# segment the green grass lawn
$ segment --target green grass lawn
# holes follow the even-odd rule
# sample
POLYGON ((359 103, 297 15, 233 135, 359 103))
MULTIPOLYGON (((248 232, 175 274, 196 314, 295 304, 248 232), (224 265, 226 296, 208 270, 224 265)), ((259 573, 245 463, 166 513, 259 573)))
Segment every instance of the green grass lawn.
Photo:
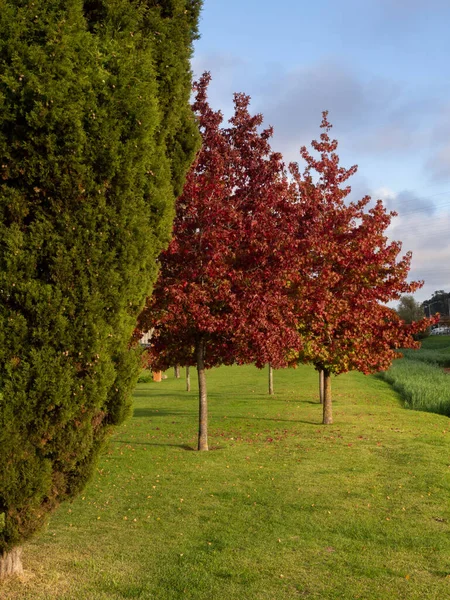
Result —
POLYGON ((316 373, 307 366, 295 370, 275 371, 275 397, 267 396, 267 372, 250 367, 225 367, 208 372, 210 414, 210 453, 196 453, 197 404, 195 378, 190 393, 184 392, 185 379, 175 380, 171 370, 165 382, 139 384, 135 394, 134 417, 117 430, 102 458, 96 477, 83 495, 70 505, 63 505, 53 517, 47 531, 24 548, 25 576, 0 587, 1 600, 81 600, 120 599, 195 600, 386 599, 442 599, 450 597, 450 434, 448 417, 403 409, 398 395, 383 380, 354 373, 333 380, 335 425, 322 427, 316 373))

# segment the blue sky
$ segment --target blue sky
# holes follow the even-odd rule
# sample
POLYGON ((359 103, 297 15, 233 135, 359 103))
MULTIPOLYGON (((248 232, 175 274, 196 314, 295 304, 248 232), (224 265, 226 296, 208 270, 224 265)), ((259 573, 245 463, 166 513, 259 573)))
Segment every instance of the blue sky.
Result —
POLYGON ((299 159, 298 149, 318 136, 322 110, 328 110, 333 127, 332 133, 339 141, 339 155, 344 166, 359 165, 358 173, 350 180, 355 196, 370 195, 384 200, 388 208, 398 211, 389 231, 392 238, 403 242, 403 250, 413 250, 411 278, 425 280, 424 288, 415 295, 421 301, 440 288, 450 292, 450 76, 450 2, 446 0, 318 0, 314 2, 283 0, 268 2, 264 0, 205 0, 199 29, 202 37, 196 43, 193 64, 194 75, 199 76, 205 69, 211 72, 210 100, 213 107, 230 117, 234 92, 244 92, 252 97, 251 109, 264 115, 265 124, 274 126, 273 149, 283 153, 286 162, 299 159))

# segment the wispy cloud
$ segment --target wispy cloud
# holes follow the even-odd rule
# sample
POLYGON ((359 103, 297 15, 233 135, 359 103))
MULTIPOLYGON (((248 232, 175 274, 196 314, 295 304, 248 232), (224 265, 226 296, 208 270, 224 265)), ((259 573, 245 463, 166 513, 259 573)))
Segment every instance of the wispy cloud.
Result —
POLYGON ((424 280, 424 287, 415 294, 420 301, 429 298, 436 289, 450 288, 450 266, 448 258, 450 254, 450 192, 448 204, 443 203, 441 198, 437 203, 435 198, 420 198, 415 193, 408 190, 403 190, 398 194, 388 189, 379 189, 373 194, 383 199, 388 210, 394 210, 399 214, 393 220, 388 231, 389 237, 394 240, 401 240, 404 251, 412 251, 413 256, 410 280, 424 280))

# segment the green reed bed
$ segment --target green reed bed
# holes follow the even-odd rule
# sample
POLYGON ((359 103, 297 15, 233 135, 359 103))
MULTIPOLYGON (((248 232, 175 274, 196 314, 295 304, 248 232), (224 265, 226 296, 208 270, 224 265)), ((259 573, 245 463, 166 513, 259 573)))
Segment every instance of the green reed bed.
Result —
POLYGON ((406 407, 416 410, 427 411, 450 416, 450 376, 439 367, 437 362, 433 363, 421 359, 419 354, 416 359, 405 358, 395 361, 389 370, 381 374, 382 378, 389 383, 403 397, 406 407))
POLYGON ((450 335, 443 335, 439 336, 430 336, 421 342, 421 350, 426 349, 430 349, 439 350, 447 348, 450 348, 450 335))
POLYGON ((418 361, 430 364, 439 367, 445 368, 450 366, 450 347, 438 350, 426 349, 422 349, 418 351, 412 350, 403 350, 402 353, 405 358, 411 360, 418 361))

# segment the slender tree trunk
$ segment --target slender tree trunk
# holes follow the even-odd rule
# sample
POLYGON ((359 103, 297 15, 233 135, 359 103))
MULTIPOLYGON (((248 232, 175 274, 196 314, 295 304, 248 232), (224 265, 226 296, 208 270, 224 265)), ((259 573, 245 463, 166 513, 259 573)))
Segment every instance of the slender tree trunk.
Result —
POLYGON ((325 369, 323 371, 324 384, 323 405, 323 424, 333 424, 332 413, 332 408, 331 385, 331 375, 329 370, 325 369))
POLYGON ((23 573, 23 569, 21 560, 22 548, 20 547, 16 547, 9 552, 0 554, 0 580, 4 579, 12 575, 20 575, 23 573))
POLYGON ((174 366, 174 375, 176 379, 179 379, 180 377, 180 367, 181 366, 178 365, 174 366))
POLYGON ((274 391, 273 384, 273 369, 271 364, 269 362, 268 367, 268 377, 269 391, 269 395, 273 395, 274 391))
POLYGON ((186 391, 190 392, 190 367, 188 366, 186 366, 186 391))
POLYGON ((323 369, 319 369, 319 398, 320 404, 323 404, 324 398, 324 373, 323 369))
POLYGON ((208 437, 207 430, 208 422, 207 399, 207 393, 204 360, 205 343, 203 338, 200 338, 196 344, 196 356, 198 377, 199 399, 199 421, 198 444, 198 451, 208 451, 208 437))

